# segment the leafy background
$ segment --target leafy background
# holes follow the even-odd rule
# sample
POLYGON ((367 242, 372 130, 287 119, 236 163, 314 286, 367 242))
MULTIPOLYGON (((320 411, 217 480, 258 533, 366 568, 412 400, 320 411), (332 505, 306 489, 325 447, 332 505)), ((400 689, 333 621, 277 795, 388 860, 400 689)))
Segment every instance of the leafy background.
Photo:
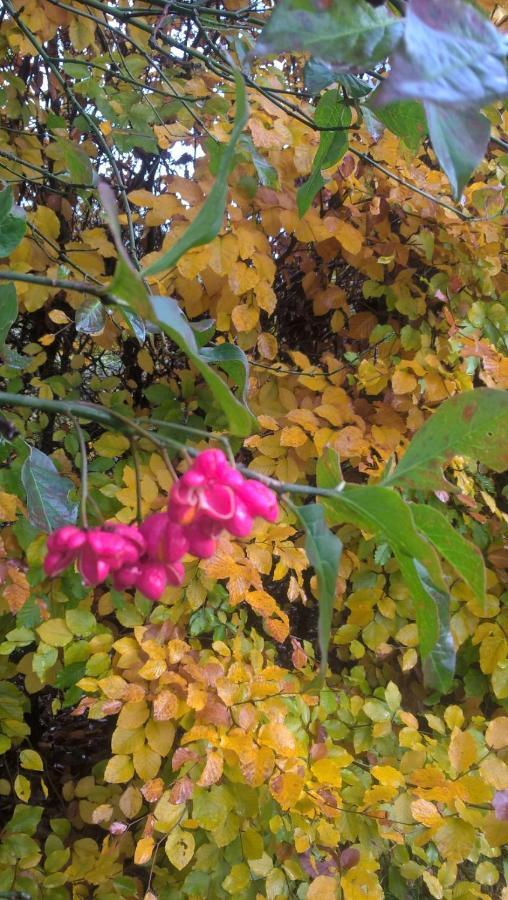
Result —
POLYGON ((246 8, 234 0, 215 6, 155 2, 145 9, 114 3, 4 2, 0 42, 0 343, 6 408, 0 447, 1 574, 0 745, 5 766, 0 783, 0 890, 34 897, 169 898, 506 897, 508 822, 491 804, 508 789, 508 674, 506 434, 507 345, 506 200, 505 10, 494 3, 471 4, 416 1, 375 9, 366 3, 331 3, 320 10, 307 0, 246 8), (83 451, 72 416, 80 413, 88 461, 89 518, 129 521, 164 507, 172 479, 163 455, 181 463, 173 442, 207 446, 196 429, 228 434, 238 460, 254 473, 331 493, 318 503, 287 505, 277 525, 258 524, 251 542, 223 542, 215 559, 188 565, 183 589, 169 589, 155 608, 142 597, 85 588, 74 571, 48 582, 42 571, 46 532, 77 517, 83 451), (157 422, 159 445, 133 435, 133 422, 157 422), (436 11, 440 38, 449 50, 436 66, 436 11))

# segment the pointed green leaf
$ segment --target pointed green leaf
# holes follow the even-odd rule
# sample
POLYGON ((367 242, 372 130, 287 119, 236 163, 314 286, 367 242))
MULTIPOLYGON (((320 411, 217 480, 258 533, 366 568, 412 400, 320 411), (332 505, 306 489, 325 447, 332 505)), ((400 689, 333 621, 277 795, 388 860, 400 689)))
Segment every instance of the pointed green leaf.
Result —
POLYGON ((315 570, 318 583, 319 617, 318 628, 318 636, 320 651, 320 673, 322 677, 326 674, 333 608, 336 594, 336 584, 342 549, 342 544, 338 537, 332 533, 325 521, 323 507, 316 503, 294 508, 306 532, 305 548, 309 561, 315 570))
POLYGON ((428 571, 433 583, 445 590, 439 559, 434 549, 416 530, 410 507, 395 491, 379 486, 346 484, 335 498, 325 497, 321 499, 329 520, 334 524, 351 523, 389 543, 412 595, 415 605, 415 614, 419 630, 420 648, 423 656, 430 651, 438 638, 439 626, 435 602, 422 585, 415 568, 415 559, 428 571))
POLYGON ((439 510, 427 505, 419 504, 411 504, 411 509, 416 526, 434 545, 443 558, 448 562, 471 589, 481 605, 484 603, 486 578, 484 561, 481 552, 473 544, 462 536, 439 510))
POLYGON ((209 386, 215 398, 227 417, 231 433, 240 436, 248 436, 255 427, 256 422, 252 414, 240 400, 235 397, 224 380, 209 366, 199 349, 195 335, 186 318, 175 300, 171 298, 151 296, 151 301, 156 318, 163 330, 186 354, 201 374, 209 386))
POLYGON ((4 345, 11 327, 14 323, 18 314, 18 307, 15 288, 13 284, 9 282, 0 285, 0 346, 4 345))
POLYGON ((235 72, 236 96, 236 107, 234 124, 231 134, 230 140, 220 158, 216 180, 207 198, 196 217, 173 247, 143 271, 143 275, 154 275, 172 268, 189 249, 208 243, 214 239, 222 227, 228 194, 228 178, 237 143, 248 118, 248 109, 244 81, 240 73, 235 72))
POLYGON ((314 160, 311 174, 306 182, 297 190, 297 204, 300 217, 307 211, 317 193, 325 184, 320 171, 337 163, 344 155, 348 146, 348 135, 347 128, 351 123, 351 111, 342 101, 338 89, 334 89, 323 94, 316 108, 315 117, 315 125, 324 128, 337 128, 337 131, 321 131, 320 136, 320 143, 314 160))
POLYGON ((465 456, 478 461, 497 472, 508 470, 508 447, 506 439, 508 432, 508 391, 485 388, 480 388, 473 391, 464 392, 444 401, 412 439, 407 450, 394 471, 383 482, 383 486, 394 485, 419 490, 455 490, 444 476, 441 469, 456 455, 465 456))

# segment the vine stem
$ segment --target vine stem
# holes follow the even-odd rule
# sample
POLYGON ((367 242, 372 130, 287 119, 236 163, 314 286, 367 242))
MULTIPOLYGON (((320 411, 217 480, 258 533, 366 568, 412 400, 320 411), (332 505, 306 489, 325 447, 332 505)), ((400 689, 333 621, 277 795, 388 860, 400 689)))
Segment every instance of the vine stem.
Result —
MULTIPOLYGON (((44 399, 33 396, 0 391, 0 407, 21 407, 65 416, 69 418, 95 421, 107 428, 120 431, 129 437, 138 436, 143 437, 162 450, 167 446, 178 449, 184 456, 195 457, 201 452, 173 439, 155 434, 116 412, 97 405, 80 401, 65 401, 44 399)), ((322 488, 285 482, 257 472, 240 463, 237 468, 245 477, 258 481, 271 488, 279 494, 290 494, 313 497, 335 497, 347 486, 344 481, 334 488, 322 488)), ((212 440, 215 436, 209 435, 212 440)))

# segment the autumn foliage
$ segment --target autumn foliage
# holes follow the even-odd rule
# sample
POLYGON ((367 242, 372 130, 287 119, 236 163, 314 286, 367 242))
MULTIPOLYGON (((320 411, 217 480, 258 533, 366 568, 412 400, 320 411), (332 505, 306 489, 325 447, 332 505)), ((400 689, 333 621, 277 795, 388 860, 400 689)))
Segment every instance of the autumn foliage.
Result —
POLYGON ((508 898, 508 450, 507 130, 506 11, 493 2, 406 0, 378 5, 359 0, 202 3, 3 0, 0 48, 0 610, 0 896, 58 900, 207 900, 508 898))

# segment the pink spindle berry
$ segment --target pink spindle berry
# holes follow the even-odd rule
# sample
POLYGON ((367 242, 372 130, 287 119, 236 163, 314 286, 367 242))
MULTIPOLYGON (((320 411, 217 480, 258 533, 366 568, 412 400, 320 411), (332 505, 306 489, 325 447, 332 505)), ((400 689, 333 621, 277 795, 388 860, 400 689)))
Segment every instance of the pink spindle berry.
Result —
POLYGON ((243 538, 248 536, 252 530, 254 517, 259 516, 271 522, 277 521, 278 513, 278 502, 275 493, 265 485, 246 481, 238 471, 229 464, 222 450, 208 450, 199 454, 190 468, 173 487, 170 497, 168 509, 171 518, 180 523, 189 541, 189 551, 195 555, 207 556, 215 552, 215 539, 220 528, 224 528, 236 537, 243 538))
POLYGON ((278 516, 278 501, 275 492, 258 482, 248 481, 229 463, 221 450, 210 449, 199 454, 189 469, 172 488, 167 511, 150 515, 140 526, 111 523, 103 527, 85 530, 72 526, 63 526, 48 537, 48 552, 44 561, 45 572, 50 577, 58 575, 75 561, 85 583, 91 586, 99 584, 111 575, 115 590, 137 588, 150 600, 159 600, 168 585, 180 585, 184 577, 183 556, 189 552, 199 558, 208 558, 216 552, 218 534, 224 529, 236 537, 245 538, 251 533, 254 518, 259 516, 270 522, 275 522, 278 516))

